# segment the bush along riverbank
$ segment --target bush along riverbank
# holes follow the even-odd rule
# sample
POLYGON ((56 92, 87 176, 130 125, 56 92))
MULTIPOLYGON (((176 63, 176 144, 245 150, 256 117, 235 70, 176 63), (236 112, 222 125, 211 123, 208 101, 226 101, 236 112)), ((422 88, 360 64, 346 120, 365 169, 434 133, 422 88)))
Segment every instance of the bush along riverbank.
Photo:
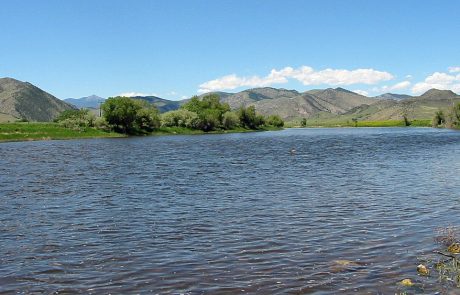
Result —
POLYGON ((238 132, 264 130, 272 128, 283 128, 284 122, 280 117, 275 115, 267 117, 257 114, 253 106, 245 108, 243 107, 235 111, 231 111, 229 105, 225 103, 221 103, 218 95, 207 95, 200 99, 196 96, 176 110, 160 114, 155 107, 144 101, 125 97, 116 97, 110 98, 102 105, 103 115, 105 122, 105 128, 124 134, 131 135, 158 134, 192 134, 213 133, 238 132))
POLYGON ((460 129, 460 103, 458 103, 453 105, 449 108, 447 112, 445 114, 442 110, 438 110, 432 120, 432 127, 443 128, 460 129))

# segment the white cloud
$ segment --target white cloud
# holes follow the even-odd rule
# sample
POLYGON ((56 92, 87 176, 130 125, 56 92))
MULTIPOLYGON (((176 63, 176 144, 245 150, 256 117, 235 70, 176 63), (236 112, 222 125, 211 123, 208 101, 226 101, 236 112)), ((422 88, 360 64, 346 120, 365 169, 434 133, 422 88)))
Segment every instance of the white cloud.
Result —
POLYGON ((264 87, 269 86, 274 84, 278 84, 287 83, 288 81, 285 76, 287 74, 284 69, 280 71, 272 70, 268 76, 262 78, 257 76, 247 77, 239 77, 235 74, 229 75, 213 80, 204 83, 199 86, 200 87, 199 92, 202 93, 214 91, 227 90, 234 89, 240 87, 264 87))
POLYGON ((373 69, 358 69, 354 70, 332 69, 327 69, 319 71, 315 71, 309 67, 302 67, 300 70, 294 71, 292 77, 300 81, 305 85, 318 85, 322 84, 333 85, 341 85, 364 84, 375 84, 379 82, 393 79, 393 75, 387 72, 377 71, 373 69))
POLYGON ((330 85, 374 84, 393 79, 393 75, 387 72, 379 71, 372 69, 357 69, 353 70, 337 69, 328 69, 317 71, 307 66, 303 66, 297 69, 290 67, 286 67, 280 70, 272 69, 270 73, 264 77, 255 76, 249 77, 240 77, 235 74, 229 75, 203 83, 199 87, 199 92, 203 93, 212 91, 231 90, 240 87, 264 87, 276 84, 282 84, 287 83, 291 78, 298 81, 305 85, 319 85, 323 84, 330 85))
POLYGON ((448 70, 450 73, 456 73, 460 72, 460 67, 449 67, 448 70))
POLYGON ((116 96, 128 97, 145 96, 158 96, 157 94, 153 93, 150 94, 137 92, 127 92, 119 94, 116 96))
POLYGON ((381 87, 376 87, 371 90, 374 92, 385 93, 393 91, 397 91, 402 90, 408 88, 411 84, 411 82, 406 80, 407 81, 403 81, 390 86, 386 85, 385 85, 381 87))
POLYGON ((415 94, 421 94, 432 88, 443 90, 451 90, 458 93, 460 92, 460 74, 454 75, 450 75, 446 73, 436 72, 426 77, 423 82, 416 83, 412 88, 412 92, 415 94))
POLYGON ((368 96, 369 93, 368 92, 364 90, 359 90, 359 89, 357 90, 351 90, 354 92, 364 96, 368 96))

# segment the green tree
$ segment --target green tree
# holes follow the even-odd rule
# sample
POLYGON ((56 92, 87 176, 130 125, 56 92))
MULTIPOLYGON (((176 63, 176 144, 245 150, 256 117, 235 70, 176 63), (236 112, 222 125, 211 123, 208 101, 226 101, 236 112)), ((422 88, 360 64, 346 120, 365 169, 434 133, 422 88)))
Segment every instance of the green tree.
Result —
POLYGON ((307 119, 306 118, 302 118, 301 121, 300 125, 301 123, 301 127, 306 127, 307 123, 307 119))
POLYGON ((239 116, 241 124, 245 127, 249 129, 257 129, 265 123, 264 117, 260 115, 256 114, 255 108, 254 106, 250 106, 246 108, 242 107, 239 110, 239 116))
POLYGON ((449 128, 459 128, 460 126, 460 103, 457 103, 450 108, 447 114, 446 121, 446 126, 449 128))
POLYGON ((212 94, 204 96, 201 100, 198 96, 193 97, 190 101, 183 105, 181 108, 197 114, 199 119, 199 124, 198 128, 207 131, 215 130, 217 128, 221 128, 222 126, 223 114, 231 110, 230 109, 229 105, 225 103, 221 103, 217 94, 212 94))
POLYGON ((135 121, 136 126, 140 131, 145 132, 151 132, 160 127, 160 122, 158 110, 152 105, 149 105, 147 102, 144 107, 138 110, 135 121))
POLYGON ((80 109, 76 110, 66 110, 61 113, 54 121, 58 123, 62 126, 76 130, 82 130, 88 127, 95 127, 96 116, 87 109, 80 109))
POLYGON ((146 132, 150 132, 159 125, 159 118, 158 113, 155 107, 142 100, 133 99, 128 97, 110 97, 102 105, 103 114, 108 124, 112 125, 115 131, 127 134, 134 134, 146 132))
POLYGON ((161 126, 166 127, 184 127, 193 129, 197 129, 201 126, 201 122, 198 117, 197 113, 184 109, 177 110, 171 111, 161 114, 161 126))
POLYGON ((437 127, 444 124, 445 122, 445 116, 442 110, 438 110, 435 114, 435 115, 432 122, 433 127, 437 127))
POLYGON ((276 115, 270 115, 266 120, 266 124, 270 126, 278 127, 279 128, 284 126, 284 122, 281 118, 280 116, 276 115))
POLYGON ((240 123, 238 115, 234 112, 231 112, 229 111, 225 113, 224 112, 222 122, 223 128, 229 130, 233 129, 239 125, 240 123))

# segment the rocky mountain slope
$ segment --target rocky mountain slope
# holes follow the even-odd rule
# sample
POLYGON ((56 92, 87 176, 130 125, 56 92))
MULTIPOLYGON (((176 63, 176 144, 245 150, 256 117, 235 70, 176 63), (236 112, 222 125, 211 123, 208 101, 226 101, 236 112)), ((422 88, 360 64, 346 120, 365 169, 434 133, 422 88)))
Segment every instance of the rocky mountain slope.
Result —
POLYGON ((35 86, 27 82, 23 82, 10 78, 0 78, 0 120, 5 121, 12 121, 24 119, 30 121, 51 121, 62 111, 75 108, 73 106, 57 98, 35 86))

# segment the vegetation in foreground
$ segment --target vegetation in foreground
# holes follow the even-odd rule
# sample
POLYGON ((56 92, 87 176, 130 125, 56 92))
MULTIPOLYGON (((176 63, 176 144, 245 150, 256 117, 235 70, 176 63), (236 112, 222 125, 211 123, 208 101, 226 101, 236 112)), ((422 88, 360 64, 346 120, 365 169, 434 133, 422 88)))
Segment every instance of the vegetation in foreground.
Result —
POLYGON ((434 240, 439 246, 430 253, 425 254, 419 258, 419 264, 414 269, 414 279, 410 278, 403 278, 398 284, 401 291, 396 294, 412 294, 425 293, 424 288, 426 284, 436 284, 441 294, 457 294, 456 292, 452 293, 452 290, 460 288, 460 232, 458 227, 449 226, 437 229, 437 233, 434 240))

